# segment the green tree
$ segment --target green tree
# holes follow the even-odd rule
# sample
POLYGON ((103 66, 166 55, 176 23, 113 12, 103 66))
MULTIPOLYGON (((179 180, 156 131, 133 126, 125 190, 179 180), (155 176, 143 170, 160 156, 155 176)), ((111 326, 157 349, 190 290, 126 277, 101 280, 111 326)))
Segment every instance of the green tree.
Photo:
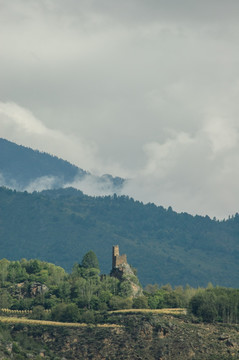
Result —
POLYGON ((12 298, 8 291, 6 290, 8 289, 0 289, 0 308, 7 308, 11 307, 12 299, 12 298))
POLYGON ((149 307, 148 304, 148 300, 146 296, 139 296, 141 297, 134 298, 133 301, 133 308, 138 309, 147 309, 149 307))
POLYGON ((91 250, 85 254, 82 260, 82 267, 89 269, 90 268, 94 268, 99 269, 99 264, 98 259, 95 253, 91 250))
POLYGON ((114 296, 110 299, 109 304, 111 309, 114 310, 124 309, 128 309, 132 308, 132 299, 130 298, 123 298, 119 296, 114 296))
POLYGON ((44 307, 42 305, 38 305, 33 307, 32 312, 31 318, 41 320, 45 319, 47 317, 44 307))
POLYGON ((76 304, 72 303, 68 304, 63 303, 56 305, 52 310, 51 316, 52 320, 56 321, 67 322, 77 322, 79 318, 80 315, 79 310, 76 304))
POLYGON ((203 321, 208 322, 212 322, 216 320, 218 315, 217 309, 216 306, 216 298, 215 294, 211 291, 209 291, 203 290, 205 291, 200 291, 191 299, 190 304, 191 309, 192 313, 202 319, 203 321))
POLYGON ((165 291, 161 289, 159 289, 153 294, 149 294, 148 299, 148 304, 151 309, 160 309, 164 307, 165 305, 165 301, 164 297, 165 295, 165 291))

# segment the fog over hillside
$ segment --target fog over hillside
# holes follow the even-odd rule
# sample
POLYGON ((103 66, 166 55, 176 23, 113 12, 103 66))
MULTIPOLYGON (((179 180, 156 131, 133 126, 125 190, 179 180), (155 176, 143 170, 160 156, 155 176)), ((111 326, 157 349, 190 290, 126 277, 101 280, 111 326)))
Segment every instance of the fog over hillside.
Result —
POLYGON ((120 194, 121 192, 124 180, 118 177, 114 178, 110 175, 106 174, 102 176, 97 176, 89 173, 64 160, 51 155, 24 147, 0 138, 0 186, 5 186, 12 189, 31 192, 36 191, 40 191, 50 189, 72 187, 82 190, 86 194, 95 196, 110 195, 116 193, 120 194))
POLYGON ((41 0, 13 0, 0 2, 0 136, 17 143, 55 155, 97 176, 109 174, 131 180, 125 183, 124 193, 146 202, 152 202, 166 207, 171 206, 177 211, 214 216, 223 218, 238 211, 239 184, 239 171, 236 165, 239 160, 239 101, 238 47, 239 21, 239 2, 235 0, 188 1, 134 0, 129 1, 41 0))

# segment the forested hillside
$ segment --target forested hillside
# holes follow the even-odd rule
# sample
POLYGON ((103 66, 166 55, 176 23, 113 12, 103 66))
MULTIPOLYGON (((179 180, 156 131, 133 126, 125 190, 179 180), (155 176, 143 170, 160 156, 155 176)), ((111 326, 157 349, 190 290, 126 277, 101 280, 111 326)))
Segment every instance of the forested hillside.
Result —
POLYGON ((179 214, 172 210, 150 204, 144 205, 139 202, 124 196, 90 197, 72 188, 47 191, 40 193, 23 193, 1 188, 0 193, 0 250, 1 258, 12 260, 35 258, 55 263, 70 271, 74 263, 79 261, 87 251, 92 250, 97 254, 100 261, 100 268, 103 273, 109 273, 111 266, 111 255, 112 245, 119 244, 122 253, 126 253, 130 264, 137 268, 140 282, 144 285, 151 283, 179 285, 204 286, 210 281, 215 285, 238 287, 239 279, 238 259, 239 255, 239 216, 237 215, 226 221, 219 222, 208 217, 192 216, 185 213, 179 214))
POLYGON ((117 177, 115 178, 108 174, 100 177, 94 176, 78 167, 64 160, 52 155, 19 145, 4 139, 0 138, 0 184, 17 190, 24 190, 29 187, 34 188, 33 184, 35 181, 35 188, 39 187, 38 183, 43 184, 43 183, 47 184, 48 188, 59 188, 64 186, 65 184, 70 183, 77 179, 84 179, 87 175, 92 177, 94 181, 104 186, 104 184, 111 185, 116 191, 122 186, 123 179, 117 177))

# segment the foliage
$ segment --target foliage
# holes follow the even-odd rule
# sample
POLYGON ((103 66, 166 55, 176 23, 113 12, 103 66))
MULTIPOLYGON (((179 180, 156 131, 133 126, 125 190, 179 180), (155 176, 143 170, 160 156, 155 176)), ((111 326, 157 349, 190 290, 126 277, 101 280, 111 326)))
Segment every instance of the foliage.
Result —
MULTIPOLYGON (((90 249, 97 254, 101 262, 100 266, 103 273, 109 273, 111 265, 111 249, 113 243, 119 244, 128 257, 130 263, 138 268, 138 275, 142 284, 153 283, 163 284, 170 282, 173 286, 189 284, 194 287, 205 286, 209 281, 224 286, 236 287, 239 281, 238 259, 239 251, 238 235, 239 231, 239 216, 233 217, 226 221, 212 221, 209 217, 193 216, 184 213, 180 214, 152 204, 145 205, 126 196, 120 196, 90 197, 72 188, 30 193, 18 192, 0 188, 0 217, 1 221, 0 232, 0 249, 2 256, 14 261, 22 257, 28 259, 32 258, 45 259, 50 262, 59 264, 69 272, 75 262, 79 265, 79 259, 90 249)), ((18 264, 14 264, 8 280, 6 278, 6 261, 1 262, 0 281, 20 281, 25 275, 25 270, 30 278, 35 276, 37 269, 37 262, 31 264, 29 269, 22 269, 23 273, 18 272, 18 264)), ((44 271, 39 276, 41 282, 46 275, 44 271)))
POLYGON ((121 280, 107 275, 99 276, 99 269, 89 267, 90 265, 95 266, 96 262, 87 262, 90 259, 96 259, 95 253, 92 257, 84 256, 87 266, 80 264, 75 264, 71 273, 67 273, 60 267, 37 259, 16 261, 0 260, 0 267, 3 271, 0 281, 0 305, 2 315, 8 313, 17 316, 29 316, 33 319, 42 320, 50 320, 58 322, 79 322, 94 323, 101 322, 107 310, 118 310, 137 309, 162 311, 169 308, 176 313, 182 313, 186 307, 189 312, 200 320, 208 322, 238 323, 239 315, 239 290, 230 288, 214 287, 210 283, 206 289, 179 286, 174 288, 169 284, 161 286, 155 285, 147 285, 142 295, 133 299, 130 287, 130 282, 123 276, 121 280), (12 314, 8 309, 7 308, 12 310, 12 314))
POLYGON ((19 188, 27 187, 32 180, 37 178, 44 177, 58 178, 58 186, 67 182, 72 182, 76 175, 81 175, 82 176, 87 173, 68 162, 54 156, 13 143, 4 139, 0 139, 0 163, 1 173, 7 183, 15 182, 19 188))
POLYGON ((62 304, 59 304, 54 307, 53 308, 51 312, 51 320, 55 321, 64 322, 77 322, 79 319, 79 314, 80 316, 79 310, 76 304, 72 303, 68 304, 60 303, 62 304))
POLYGON ((94 269, 99 269, 99 262, 95 253, 91 250, 85 254, 82 260, 82 267, 87 269, 96 268, 94 269))
POLYGON ((189 306, 190 311, 196 316, 202 320, 206 322, 211 322, 218 321, 226 323, 238 323, 239 315, 239 289, 230 289, 219 287, 214 288, 202 289, 195 294, 190 301, 189 306))
POLYGON ((147 309, 149 307, 148 304, 148 300, 146 296, 139 296, 141 297, 134 298, 133 301, 132 307, 136 309, 147 309))
POLYGON ((5 259, 0 260, 0 268, 4 269, 4 276, 2 276, 0 284, 0 304, 2 309, 9 308, 19 314, 30 314, 31 318, 36 319, 50 319, 55 321, 74 322, 81 320, 88 321, 92 318, 92 311, 104 311, 110 309, 128 308, 132 306, 132 300, 128 298, 129 288, 129 284, 126 280, 120 281, 113 277, 107 275, 101 276, 99 274, 98 261, 96 256, 91 250, 83 257, 82 264, 75 264, 73 268, 72 273, 68 274, 61 268, 52 264, 35 259, 29 260, 23 259, 20 261, 9 261, 5 259), (79 313, 81 309, 84 313, 79 313))

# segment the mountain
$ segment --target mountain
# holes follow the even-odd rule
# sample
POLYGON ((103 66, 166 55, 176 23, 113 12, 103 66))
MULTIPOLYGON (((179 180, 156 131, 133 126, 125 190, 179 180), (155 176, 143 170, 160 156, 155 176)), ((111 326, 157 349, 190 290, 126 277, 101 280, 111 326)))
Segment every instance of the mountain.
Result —
POLYGON ((89 250, 93 250, 101 261, 100 266, 102 273, 109 273, 111 269, 111 257, 112 245, 119 245, 121 253, 127 253, 128 262, 138 269, 138 275, 140 282, 144 285, 151 283, 179 285, 206 286, 208 282, 218 285, 230 287, 238 287, 239 279, 239 269, 238 265, 239 251, 239 214, 225 221, 212 220, 208 217, 194 216, 184 213, 178 214, 170 208, 166 209, 152 204, 143 204, 125 196, 90 197, 72 188, 29 193, 13 191, 5 188, 0 188, 0 250, 1 258, 5 257, 10 260, 25 258, 37 258, 54 263, 70 270, 75 262, 80 262, 84 254, 89 250))
POLYGON ((51 189, 63 187, 76 181, 89 181, 94 183, 98 190, 106 193, 110 191, 111 193, 118 192, 122 186, 124 180, 118 177, 114 178, 110 175, 107 174, 100 177, 95 176, 70 163, 55 156, 29 148, 16 144, 5 139, 0 138, 0 185, 19 190, 34 190, 51 189))

